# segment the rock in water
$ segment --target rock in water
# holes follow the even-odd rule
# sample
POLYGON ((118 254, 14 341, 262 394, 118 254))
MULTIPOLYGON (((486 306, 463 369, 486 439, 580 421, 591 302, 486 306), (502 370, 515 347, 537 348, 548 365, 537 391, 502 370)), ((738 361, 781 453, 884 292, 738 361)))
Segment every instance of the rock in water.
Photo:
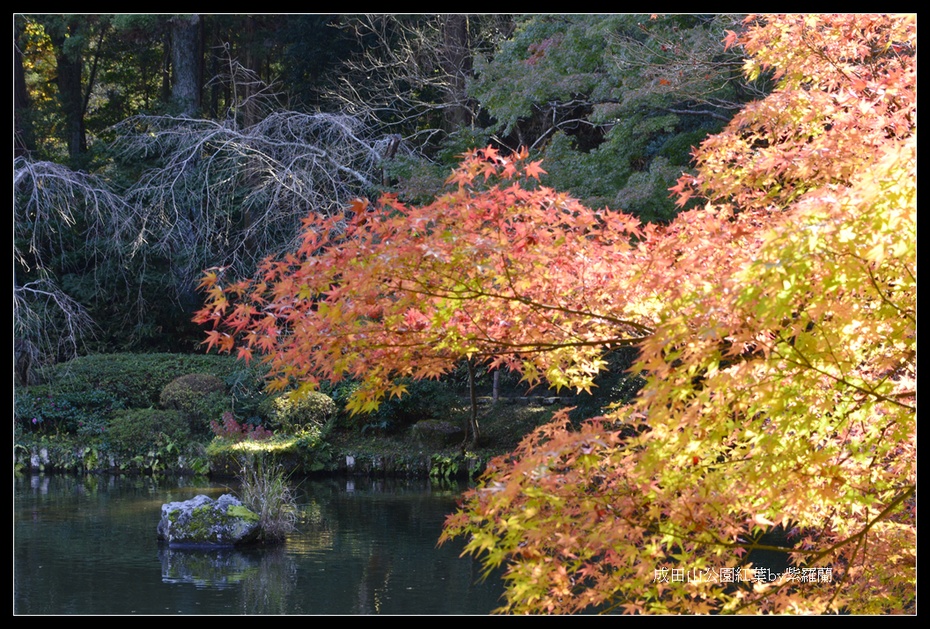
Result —
POLYGON ((236 498, 229 494, 225 494, 215 501, 203 494, 186 501, 162 504, 162 516, 157 528, 158 538, 168 543, 171 548, 195 548, 230 547, 248 544, 257 540, 261 531, 258 515, 247 508, 236 498))

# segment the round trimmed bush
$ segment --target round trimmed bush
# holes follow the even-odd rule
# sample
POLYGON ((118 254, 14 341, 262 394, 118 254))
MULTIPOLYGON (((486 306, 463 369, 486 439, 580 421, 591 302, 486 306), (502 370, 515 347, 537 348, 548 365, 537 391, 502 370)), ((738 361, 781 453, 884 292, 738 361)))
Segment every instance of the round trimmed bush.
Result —
POLYGON ((272 420, 285 432, 295 434, 311 428, 322 429, 329 420, 334 417, 337 410, 335 402, 327 395, 316 391, 300 395, 292 393, 278 396, 271 401, 272 409, 272 420))
POLYGON ((167 384, 162 391, 159 400, 162 409, 175 410, 186 419, 193 433, 201 435, 209 433, 210 421, 217 420, 231 406, 225 383, 217 377, 209 374, 195 373, 179 377, 167 384))

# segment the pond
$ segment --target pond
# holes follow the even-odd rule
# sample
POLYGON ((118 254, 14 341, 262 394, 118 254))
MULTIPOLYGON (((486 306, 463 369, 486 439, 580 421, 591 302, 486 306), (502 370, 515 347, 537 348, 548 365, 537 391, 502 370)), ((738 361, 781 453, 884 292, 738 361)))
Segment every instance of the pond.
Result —
POLYGON ((158 615, 181 614, 237 615, 242 614, 333 615, 363 614, 444 615, 487 614, 500 605, 503 588, 498 574, 482 581, 480 563, 460 556, 461 542, 436 547, 445 516, 452 511, 462 488, 438 489, 427 481, 358 479, 303 480, 298 487, 298 503, 303 515, 298 530, 277 548, 204 552, 168 550, 155 539, 162 504, 204 494, 213 498, 236 489, 234 485, 187 478, 166 480, 145 477, 37 475, 14 477, 14 614, 158 615))

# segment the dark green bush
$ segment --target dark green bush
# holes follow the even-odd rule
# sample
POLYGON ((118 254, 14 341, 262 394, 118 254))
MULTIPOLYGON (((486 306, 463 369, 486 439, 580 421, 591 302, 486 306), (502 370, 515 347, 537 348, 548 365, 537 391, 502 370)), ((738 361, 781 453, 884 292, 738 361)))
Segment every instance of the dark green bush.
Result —
POLYGON ((449 383, 435 380, 417 380, 403 379, 402 383, 407 386, 407 393, 400 398, 396 397, 384 400, 377 410, 369 416, 365 427, 391 431, 401 430, 423 419, 447 418, 452 410, 467 404, 455 392, 449 383))
POLYGON ((210 423, 219 419, 225 411, 230 411, 230 400, 224 381, 215 376, 208 374, 195 373, 182 376, 168 383, 161 392, 159 403, 162 408, 178 411, 188 422, 193 435, 205 435, 209 433, 210 423))
POLYGON ((267 404, 269 396, 265 390, 264 371, 256 365, 248 366, 238 362, 237 368, 226 376, 224 380, 231 397, 232 409, 236 416, 244 418, 246 422, 255 425, 260 425, 271 418, 267 413, 270 409, 267 404), (263 408, 267 411, 264 415, 263 408))
POLYGON ((49 390, 57 394, 83 391, 100 390, 121 401, 126 408, 144 408, 157 406, 162 391, 167 384, 178 377, 193 373, 208 373, 223 379, 243 369, 243 365, 233 357, 225 355, 185 354, 162 354, 101 354, 82 357, 43 370, 41 376, 43 383, 48 385, 49 390))
POLYGON ((150 450, 162 447, 169 443, 184 444, 191 440, 191 432, 187 421, 177 410, 147 409, 129 409, 116 412, 110 422, 106 432, 106 438, 110 448, 123 454, 130 455, 143 454, 150 450))
POLYGON ((17 391, 14 397, 14 421, 18 429, 24 432, 57 433, 75 433, 83 435, 101 434, 113 412, 124 407, 122 402, 105 391, 97 390, 54 392, 47 386, 36 386, 17 391))

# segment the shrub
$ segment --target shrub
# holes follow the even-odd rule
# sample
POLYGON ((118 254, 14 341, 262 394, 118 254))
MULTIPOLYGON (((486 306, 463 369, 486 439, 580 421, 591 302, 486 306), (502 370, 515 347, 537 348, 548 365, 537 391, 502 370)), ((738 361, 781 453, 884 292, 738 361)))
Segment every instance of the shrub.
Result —
POLYGON ((230 400, 227 394, 225 383, 217 377, 209 374, 195 373, 178 377, 163 388, 158 402, 162 408, 178 411, 189 423, 192 433, 199 435, 207 434, 211 423, 230 408, 230 400))
POLYGON ((236 442, 248 439, 256 441, 268 439, 273 436, 273 432, 263 427, 246 423, 239 423, 231 412, 227 411, 222 414, 222 422, 211 421, 210 426, 214 435, 221 438, 236 442))
POLYGON ((171 443, 179 444, 190 441, 191 435, 187 420, 176 410, 150 409, 129 409, 116 412, 110 422, 106 430, 107 440, 111 448, 124 454, 138 454, 171 443))
POLYGON ((105 391, 97 390, 76 391, 61 393, 54 393, 46 386, 36 386, 17 393, 14 398, 14 421, 17 428, 23 432, 58 433, 62 432, 86 435, 100 434, 114 411, 123 408, 123 403, 105 391))
POLYGON ((321 429, 335 416, 337 409, 336 405, 332 398, 327 395, 317 391, 299 395, 294 393, 280 395, 271 401, 273 409, 272 420, 284 431, 291 434, 296 434, 309 429, 321 429))
POLYGON ((208 373, 223 379, 242 369, 242 364, 233 357, 216 355, 158 353, 154 354, 101 354, 81 357, 43 369, 41 373, 42 382, 48 385, 50 391, 56 394, 96 390, 103 391, 114 399, 121 400, 125 408, 145 408, 157 406, 161 393, 165 386, 178 377, 193 373, 208 373))
POLYGON ((407 393, 400 398, 396 397, 384 400, 377 410, 369 418, 369 422, 365 428, 376 428, 392 431, 400 430, 421 420, 427 419, 446 418, 454 409, 463 405, 463 401, 457 396, 449 384, 434 380, 412 380, 404 379, 403 383, 407 385, 407 393))
POLYGON ((257 362, 249 366, 239 363, 238 368, 227 375, 224 380, 230 395, 232 406, 232 412, 237 416, 246 418, 249 423, 260 424, 264 420, 271 419, 267 413, 263 414, 262 410, 269 398, 265 390, 264 371, 257 362))

